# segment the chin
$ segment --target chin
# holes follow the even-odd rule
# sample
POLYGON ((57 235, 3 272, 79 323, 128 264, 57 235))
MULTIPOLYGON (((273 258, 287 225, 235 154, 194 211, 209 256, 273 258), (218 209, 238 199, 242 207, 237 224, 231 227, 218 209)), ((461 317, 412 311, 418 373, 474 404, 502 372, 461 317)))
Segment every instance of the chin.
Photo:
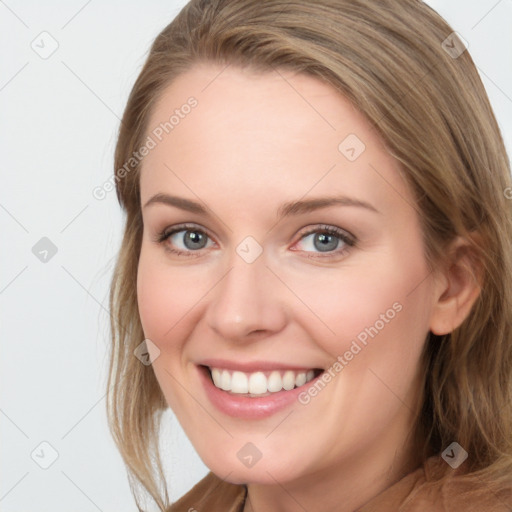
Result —
POLYGON ((222 454, 209 452, 203 456, 200 452, 201 459, 204 463, 214 474, 228 482, 235 484, 248 484, 275 485, 276 481, 282 483, 298 478, 307 470, 303 466, 304 460, 301 455, 301 461, 284 459, 280 456, 274 453, 266 457, 263 454, 260 459, 255 462, 249 460, 246 462, 247 466, 243 463, 244 452, 240 455, 241 461, 239 459, 235 450, 232 450, 233 456, 229 456, 225 450, 222 454))

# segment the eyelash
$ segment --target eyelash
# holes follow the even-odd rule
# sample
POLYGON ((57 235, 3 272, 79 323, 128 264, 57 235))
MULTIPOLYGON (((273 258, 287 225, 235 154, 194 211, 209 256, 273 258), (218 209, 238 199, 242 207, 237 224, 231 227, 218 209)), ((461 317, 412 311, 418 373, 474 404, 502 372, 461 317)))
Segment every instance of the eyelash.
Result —
MULTIPOLYGON (((316 256, 309 255, 308 258, 329 258, 338 257, 346 252, 351 248, 356 246, 357 241, 356 237, 334 226, 322 225, 308 231, 301 233, 299 241, 312 234, 317 233, 332 235, 336 236, 346 247, 325 253, 318 252, 312 253, 316 256)), ((183 224, 175 227, 170 230, 167 228, 161 231, 155 236, 154 241, 160 244, 164 244, 170 237, 176 233, 183 231, 193 231, 204 235, 211 239, 207 232, 194 225, 188 224, 183 224)), ((202 249, 195 251, 191 250, 187 251, 172 248, 166 245, 165 250, 171 253, 179 256, 192 257, 200 256, 202 249)))

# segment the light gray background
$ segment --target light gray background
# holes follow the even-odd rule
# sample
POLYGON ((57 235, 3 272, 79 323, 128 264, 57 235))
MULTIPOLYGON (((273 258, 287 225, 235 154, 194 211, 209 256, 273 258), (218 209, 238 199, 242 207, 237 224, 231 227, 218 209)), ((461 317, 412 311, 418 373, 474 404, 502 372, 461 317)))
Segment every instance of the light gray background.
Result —
MULTIPOLYGON (((2 182, 0 193, 1 256, 0 275, 0 337, 2 350, 0 360, 0 428, 2 449, 0 463, 0 510, 4 512, 135 511, 124 468, 108 431, 104 412, 108 338, 108 288, 116 252, 121 240, 122 218, 114 191, 101 201, 94 198, 91 191, 112 176, 114 144, 119 122, 128 95, 153 39, 186 2, 155 0, 149 2, 84 0, 43 2, 0 0, 0 135, 2 182), (58 252, 44 264, 31 251, 42 237, 49 237, 58 252), (51 50, 52 38, 59 44, 56 52, 44 60, 30 46, 40 44, 40 52, 51 50), (47 470, 37 465, 51 462, 53 448, 59 456, 47 470), (51 36, 39 36, 46 30, 51 36)), ((510 152, 512 147, 512 0, 429 0, 429 4, 440 12, 469 43, 470 51, 481 73, 510 152)), ((207 472, 171 413, 164 437, 172 500, 177 499, 207 472)))

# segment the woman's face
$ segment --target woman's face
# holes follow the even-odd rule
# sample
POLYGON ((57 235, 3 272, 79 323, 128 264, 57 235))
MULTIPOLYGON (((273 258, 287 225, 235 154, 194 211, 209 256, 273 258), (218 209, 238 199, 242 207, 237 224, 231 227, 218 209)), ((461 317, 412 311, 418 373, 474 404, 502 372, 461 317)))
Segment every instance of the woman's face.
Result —
POLYGON ((336 90, 312 77, 281 71, 258 74, 237 68, 202 64, 181 75, 165 92, 151 115, 140 183, 144 230, 137 281, 140 316, 156 376, 166 399, 206 466, 231 482, 282 483, 305 476, 382 460, 384 465, 408 451, 408 440, 418 403, 419 362, 433 309, 432 276, 425 259, 422 235, 413 197, 398 167, 366 120, 336 90), (161 232, 170 236, 158 242, 161 232))

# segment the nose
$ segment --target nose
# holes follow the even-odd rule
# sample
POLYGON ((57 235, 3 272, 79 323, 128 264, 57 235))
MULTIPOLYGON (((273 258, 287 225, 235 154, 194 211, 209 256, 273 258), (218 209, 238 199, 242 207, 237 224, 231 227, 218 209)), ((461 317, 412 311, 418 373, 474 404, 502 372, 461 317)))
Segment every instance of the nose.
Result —
POLYGON ((205 315, 209 327, 220 337, 226 340, 237 342, 249 341, 274 334, 282 330, 287 323, 287 313, 283 300, 283 285, 266 265, 266 261, 262 255, 254 262, 248 263, 235 254, 231 261, 231 268, 224 277, 211 292, 210 299, 205 315))

